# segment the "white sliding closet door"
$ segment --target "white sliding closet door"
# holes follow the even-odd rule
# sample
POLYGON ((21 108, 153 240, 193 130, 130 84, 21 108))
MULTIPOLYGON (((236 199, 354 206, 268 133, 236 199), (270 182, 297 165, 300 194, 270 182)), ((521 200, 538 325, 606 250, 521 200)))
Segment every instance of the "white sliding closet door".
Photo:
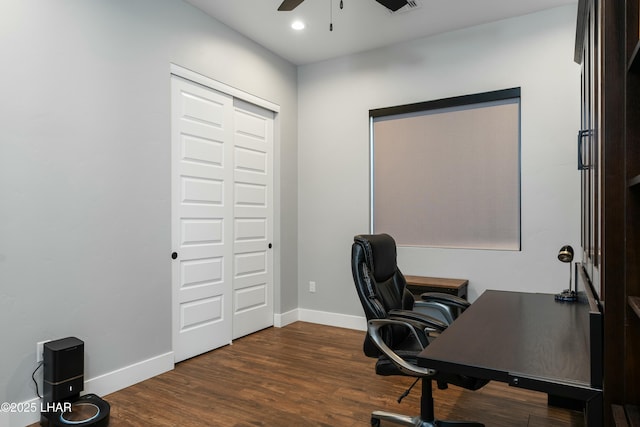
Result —
POLYGON ((172 76, 172 244, 175 258, 172 265, 173 307, 173 345, 176 362, 189 358, 231 342, 232 318, 232 234, 233 200, 232 196, 233 176, 232 162, 233 150, 233 98, 212 90, 172 76))
POLYGON ((273 237, 273 131, 274 113, 202 85, 172 75, 172 239, 173 255, 172 274, 173 346, 176 362, 192 357, 230 343, 234 339, 273 325, 273 258, 271 244, 273 237))
POLYGON ((234 218, 233 335, 234 339, 273 325, 273 260, 271 246, 273 227, 272 223, 273 213, 273 113, 269 111, 236 99, 234 105, 234 218))

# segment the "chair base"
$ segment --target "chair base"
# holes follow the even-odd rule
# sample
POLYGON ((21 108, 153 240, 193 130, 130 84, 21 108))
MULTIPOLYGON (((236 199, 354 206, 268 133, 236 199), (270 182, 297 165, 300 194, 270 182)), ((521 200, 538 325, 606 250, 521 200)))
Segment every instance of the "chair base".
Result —
POLYGON ((371 416, 371 427, 380 427, 381 421, 389 422, 398 425, 410 427, 486 427, 482 423, 466 421, 450 421, 436 420, 428 421, 423 419, 419 416, 409 417, 411 416, 404 415, 383 411, 374 411, 371 416))

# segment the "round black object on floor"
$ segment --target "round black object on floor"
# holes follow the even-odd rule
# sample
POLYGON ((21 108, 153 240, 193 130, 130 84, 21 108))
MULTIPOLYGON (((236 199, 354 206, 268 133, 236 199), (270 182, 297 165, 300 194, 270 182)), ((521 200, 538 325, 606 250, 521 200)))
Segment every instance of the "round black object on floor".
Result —
POLYGON ((98 417, 100 413, 98 406, 92 403, 86 402, 74 402, 70 411, 64 412, 60 415, 61 422, 68 424, 77 424, 86 423, 98 417))
MULTIPOLYGON (((81 427, 104 427, 108 426, 109 420, 110 407, 109 403, 94 394, 87 394, 72 402, 70 411, 59 411, 47 413, 46 418, 48 422, 48 426, 55 427, 66 427, 70 426, 81 427)), ((46 424, 41 422, 42 426, 46 424)))

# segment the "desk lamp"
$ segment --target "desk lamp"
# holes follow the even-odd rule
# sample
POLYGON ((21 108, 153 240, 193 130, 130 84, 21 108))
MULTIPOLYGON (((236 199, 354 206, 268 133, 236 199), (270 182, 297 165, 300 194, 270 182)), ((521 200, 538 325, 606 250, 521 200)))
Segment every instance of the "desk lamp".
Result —
POLYGON ((577 300, 577 296, 576 292, 572 288, 572 261, 574 256, 574 252, 573 248, 569 245, 564 245, 560 250, 558 254, 558 258, 561 262, 565 263, 569 263, 570 277, 569 289, 566 289, 559 293, 555 295, 555 300, 565 302, 573 302, 577 300))

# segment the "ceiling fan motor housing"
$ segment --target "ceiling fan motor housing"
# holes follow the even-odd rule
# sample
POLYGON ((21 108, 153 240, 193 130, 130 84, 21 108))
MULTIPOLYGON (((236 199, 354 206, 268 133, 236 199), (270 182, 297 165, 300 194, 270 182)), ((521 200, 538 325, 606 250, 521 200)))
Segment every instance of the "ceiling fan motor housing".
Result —
MULTIPOLYGON (((408 4, 408 0, 375 0, 380 4, 392 11, 395 12, 403 7, 408 4)), ((283 0, 278 10, 281 11, 291 11, 301 4, 304 0, 283 0)), ((342 7, 342 1, 341 3, 341 9, 342 7)))
POLYGON ((394 12, 400 9, 409 3, 408 2, 407 0, 375 0, 379 3, 394 12))

